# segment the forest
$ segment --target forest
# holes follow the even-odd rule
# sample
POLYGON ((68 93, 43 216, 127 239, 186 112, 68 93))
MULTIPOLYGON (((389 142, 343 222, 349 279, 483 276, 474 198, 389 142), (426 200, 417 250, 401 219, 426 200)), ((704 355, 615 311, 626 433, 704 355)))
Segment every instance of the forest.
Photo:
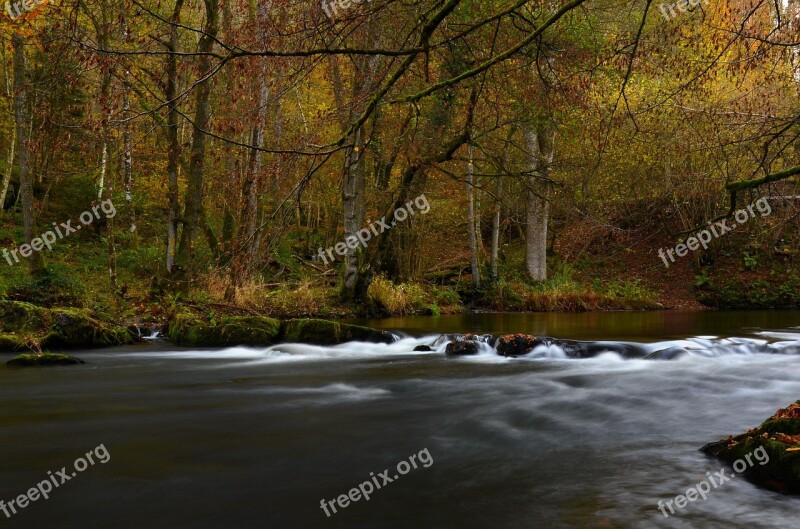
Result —
POLYGON ((648 1, 340 0, 319 3, 284 0, 79 0, 74 2, 6 1, 2 22, 3 111, 0 115, 1 297, 40 305, 84 308, 118 322, 161 322, 185 304, 209 313, 339 317, 458 313, 466 311, 557 311, 798 307, 800 291, 795 262, 800 247, 797 137, 800 132, 800 5, 796 2, 685 0, 661 5, 648 1))
POLYGON ((3 436, 0 519, 15 528, 368 529, 674 529, 766 529, 797 527, 800 460, 800 0, 0 0, 0 426, 3 436))

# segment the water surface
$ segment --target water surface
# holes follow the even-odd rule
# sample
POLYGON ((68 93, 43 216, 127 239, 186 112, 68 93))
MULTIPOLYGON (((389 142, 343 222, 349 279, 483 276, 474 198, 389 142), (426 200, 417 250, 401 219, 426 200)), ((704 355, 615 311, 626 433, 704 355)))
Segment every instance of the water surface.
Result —
POLYGON ((3 449, 0 498, 9 501, 103 442, 112 459, 89 468, 8 520, 0 512, 0 525, 11 528, 387 528, 703 528, 757 528, 796 527, 800 500, 761 489, 738 477, 666 520, 656 506, 658 499, 669 500, 724 466, 696 450, 705 443, 756 425, 780 407, 800 398, 800 356, 780 353, 800 344, 800 312, 724 312, 716 313, 626 313, 563 315, 481 315, 391 320, 369 323, 415 335, 394 344, 348 344, 333 348, 287 345, 256 349, 188 350, 161 344, 80 353, 86 366, 45 369, 0 369, 0 430, 3 449), (526 332, 563 338, 638 341, 654 347, 678 342, 691 353, 675 361, 624 360, 612 353, 581 361, 552 357, 505 359, 488 353, 468 358, 448 358, 442 352, 412 353, 413 346, 434 341, 434 331, 526 332), (396 475, 396 464, 427 448, 434 462, 428 469, 421 466, 328 518, 320 507, 321 499, 334 499, 388 468, 396 475), (755 352, 774 342, 774 354, 755 352))

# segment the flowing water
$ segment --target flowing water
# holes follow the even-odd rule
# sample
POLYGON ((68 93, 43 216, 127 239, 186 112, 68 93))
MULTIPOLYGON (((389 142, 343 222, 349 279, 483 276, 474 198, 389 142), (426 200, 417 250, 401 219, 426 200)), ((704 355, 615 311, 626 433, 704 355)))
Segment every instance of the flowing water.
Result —
POLYGON ((672 499, 725 466, 697 451, 701 445, 756 425, 778 409, 800 398, 800 312, 549 314, 496 314, 380 320, 368 324, 405 333, 396 344, 347 344, 333 348, 296 345, 216 350, 177 349, 164 343, 80 353, 87 365, 45 369, 0 369, 0 498, 7 503, 66 467, 69 480, 8 518, 0 510, 0 527, 19 528, 422 528, 797 528, 800 499, 761 489, 738 476, 665 519, 656 502, 672 499), (442 345, 430 353, 411 352, 417 344, 432 344, 440 332, 522 332, 570 339, 636 342, 643 351, 678 346, 688 353, 671 361, 624 359, 610 351, 589 359, 566 359, 555 347, 516 359, 497 357, 488 346, 476 357, 445 357, 442 345), (327 516, 320 505, 382 475, 392 480, 370 494, 327 516), (74 461, 102 443, 110 457, 70 477, 74 461))

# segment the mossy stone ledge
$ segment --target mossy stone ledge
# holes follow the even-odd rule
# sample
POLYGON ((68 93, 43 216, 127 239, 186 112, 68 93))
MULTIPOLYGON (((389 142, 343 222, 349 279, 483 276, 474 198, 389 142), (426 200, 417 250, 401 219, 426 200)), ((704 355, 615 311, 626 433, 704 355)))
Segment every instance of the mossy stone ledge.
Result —
POLYGON ((5 363, 10 367, 38 367, 57 366, 83 364, 85 362, 70 355, 58 353, 27 353, 18 355, 5 363))
POLYGON ((46 308, 23 302, 16 301, 0 300, 0 351, 14 351, 27 348, 30 343, 45 348, 86 348, 103 347, 133 343, 134 338, 126 329, 103 322, 93 317, 90 311, 83 309, 61 308, 46 308))
POLYGON ((282 342, 302 343, 318 345, 335 345, 352 341, 357 341, 377 343, 391 343, 396 340, 392 333, 357 325, 346 324, 333 321, 318 319, 303 319, 289 320, 283 323, 282 342))
POLYGON ((0 333, 0 352, 5 351, 12 351, 25 350, 27 349, 26 344, 24 341, 12 333, 0 333))
POLYGON ((181 312, 170 321, 168 328, 168 336, 171 342, 177 345, 197 347, 217 347, 243 345, 248 346, 264 346, 276 343, 280 335, 281 327, 281 321, 272 318, 259 316, 228 316, 222 317, 217 321, 207 321, 197 315, 187 312, 181 312))
POLYGON ((755 461, 751 468, 748 464, 750 476, 759 484, 776 491, 800 495, 800 400, 786 408, 780 409, 771 417, 757 427, 739 435, 733 436, 704 446, 700 449, 708 454, 719 458, 729 463, 742 459, 762 447, 770 459, 763 465, 755 461))

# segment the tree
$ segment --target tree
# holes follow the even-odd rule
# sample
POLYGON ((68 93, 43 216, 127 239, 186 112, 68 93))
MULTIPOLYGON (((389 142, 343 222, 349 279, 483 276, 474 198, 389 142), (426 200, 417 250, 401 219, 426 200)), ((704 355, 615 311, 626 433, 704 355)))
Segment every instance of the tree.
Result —
MULTIPOLYGON (((33 185, 33 178, 30 163, 29 131, 31 126, 30 112, 28 106, 28 97, 27 66, 25 54, 25 44, 23 36, 19 33, 13 33, 12 42, 14 48, 13 61, 14 85, 14 108, 18 165, 19 169, 20 191, 20 199, 23 217, 24 235, 27 242, 32 241, 36 236, 36 213, 34 208, 33 185)), ((43 275, 46 271, 42 254, 38 251, 32 251, 27 260, 30 273, 34 278, 43 275)))

